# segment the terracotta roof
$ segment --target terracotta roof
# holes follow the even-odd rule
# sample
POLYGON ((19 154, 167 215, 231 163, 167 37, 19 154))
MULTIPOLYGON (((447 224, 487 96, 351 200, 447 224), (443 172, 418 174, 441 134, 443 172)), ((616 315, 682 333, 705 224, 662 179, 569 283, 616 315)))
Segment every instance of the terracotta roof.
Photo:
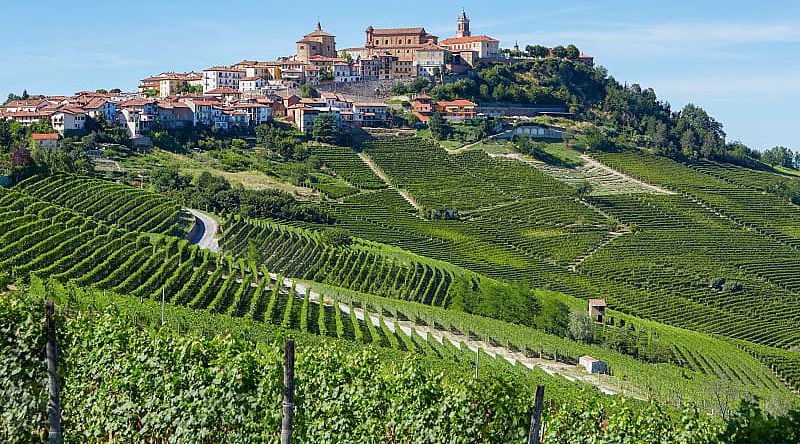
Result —
POLYGON ((228 94, 240 94, 240 92, 232 88, 228 87, 223 87, 219 88, 216 88, 212 90, 205 92, 204 95, 228 94))
POLYGON ((203 70, 204 72, 211 71, 217 71, 236 72, 242 72, 242 70, 236 69, 231 67, 223 66, 214 66, 203 70))
POLYGON ((305 37, 334 37, 333 35, 324 31, 320 30, 316 30, 304 36, 305 37))
POLYGON ((34 140, 58 140, 59 136, 60 135, 56 133, 50 134, 51 133, 46 134, 40 133, 35 133, 31 135, 34 140))
POLYGON ((105 105, 108 101, 104 99, 93 99, 87 103, 87 104, 83 106, 87 109, 96 109, 101 107, 105 105))
POLYGON ((372 33, 377 36, 390 35, 418 34, 425 33, 425 29, 422 27, 416 27, 414 28, 393 28, 377 29, 373 28, 372 33))
POLYGON ((317 41, 305 38, 296 41, 296 43, 321 43, 317 41))
POLYGON ((132 100, 124 102, 120 105, 125 106, 136 107, 149 105, 150 104, 156 103, 156 101, 154 100, 132 100))
POLYGON ((427 42, 420 47, 417 49, 426 50, 443 50, 445 49, 436 44, 429 42, 427 42))
POLYGON ((54 113, 51 111, 38 110, 40 111, 23 111, 9 112, 5 112, 4 115, 10 117, 47 117, 54 113))
POLYGON ((5 105, 6 108, 29 107, 34 107, 42 104, 46 100, 40 99, 38 100, 16 100, 12 101, 5 105))
POLYGON ((466 100, 460 99, 456 99, 458 100, 448 101, 438 102, 438 105, 443 106, 477 106, 477 104, 473 102, 466 100))
POLYGON ((600 306, 605 307, 606 305, 606 303, 604 299, 590 299, 589 301, 589 305, 592 306, 600 306))
POLYGON ((235 103, 234 108, 266 108, 269 106, 265 104, 253 103, 239 103, 241 104, 236 104, 235 103))
POLYGON ((55 113, 61 113, 75 115, 81 114, 85 114, 85 110, 78 108, 64 107, 66 108, 61 108, 55 111, 55 113))
POLYGON ((341 62, 345 62, 346 60, 345 58, 333 57, 327 57, 320 55, 314 55, 310 57, 309 56, 309 61, 318 61, 341 62))
POLYGON ((499 42, 499 40, 483 35, 479 36, 473 36, 465 37, 451 38, 445 39, 439 42, 442 45, 446 45, 464 43, 469 43, 485 41, 488 42, 499 42))

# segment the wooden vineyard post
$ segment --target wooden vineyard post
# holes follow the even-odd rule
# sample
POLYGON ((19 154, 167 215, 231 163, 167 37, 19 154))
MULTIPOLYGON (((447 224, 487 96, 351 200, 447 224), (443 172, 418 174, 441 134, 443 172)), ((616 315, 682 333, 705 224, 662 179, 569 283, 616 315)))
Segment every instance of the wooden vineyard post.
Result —
POLYGON ((292 424, 294 412, 294 340, 287 338, 285 342, 284 384, 283 415, 281 429, 281 444, 291 444, 292 440, 292 424))
POLYGON ((475 378, 476 380, 479 379, 479 358, 480 348, 476 347, 476 351, 475 370, 475 378))
POLYGON ((536 444, 540 442, 541 420, 541 416, 543 407, 544 385, 539 384, 536 389, 534 409, 531 418, 531 423, 528 440, 528 444, 536 444))
POLYGON ((162 287, 162 291, 161 312, 161 327, 165 326, 164 325, 165 317, 165 287, 162 287))
POLYGON ((46 300, 45 305, 46 329, 47 335, 46 352, 49 398, 48 403, 49 423, 49 435, 48 442, 51 444, 62 444, 61 416, 60 388, 57 370, 57 364, 58 354, 56 340, 55 325, 53 320, 54 308, 54 303, 46 300))

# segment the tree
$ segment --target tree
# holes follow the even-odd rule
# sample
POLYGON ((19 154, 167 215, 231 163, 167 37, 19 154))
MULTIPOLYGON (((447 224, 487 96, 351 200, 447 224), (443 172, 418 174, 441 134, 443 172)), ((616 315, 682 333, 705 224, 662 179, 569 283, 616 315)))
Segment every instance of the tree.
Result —
POLYGON ((312 130, 312 136, 317 142, 331 143, 335 141, 337 134, 337 129, 335 117, 332 113, 322 113, 317 116, 313 123, 312 130))
POLYGON ((567 56, 567 49, 562 46, 558 45, 560 46, 557 46, 552 49, 552 53, 553 57, 560 58, 566 58, 567 56))
POLYGON ((334 75, 330 68, 330 67, 325 66, 325 67, 320 68, 319 75, 319 80, 324 81, 329 81, 334 79, 334 75))
POLYGON ((406 94, 407 93, 407 89, 405 85, 401 82, 397 82, 392 85, 392 86, 390 91, 393 96, 397 96, 406 94))
POLYGON ((762 156, 763 161, 774 167, 776 165, 787 168, 797 168, 795 161, 795 153, 783 146, 777 146, 764 152, 762 156))
POLYGON ((160 167, 153 170, 150 177, 150 181, 157 191, 161 192, 173 190, 181 190, 189 186, 189 178, 185 176, 180 175, 176 167, 160 167))
POLYGON ((532 50, 532 56, 538 58, 545 58, 549 56, 550 54, 550 49, 544 46, 540 45, 535 45, 532 50))
POLYGON ((526 45, 525 48, 525 54, 530 57, 534 57, 534 49, 535 47, 531 45, 526 45))
POLYGON ((336 227, 331 229, 326 230, 320 235, 320 239, 323 243, 337 247, 343 247, 351 245, 354 242, 349 232, 344 229, 345 228, 336 227))
POLYGON ((304 83, 300 88, 300 94, 301 98, 308 98, 317 97, 318 95, 317 91, 313 87, 310 83, 304 83))
POLYGON ((408 86, 407 90, 410 90, 414 92, 419 93, 424 91, 429 88, 430 82, 427 78, 420 76, 414 79, 408 86))
POLYGON ((96 91, 94 92, 101 94, 106 94, 109 92, 105 89, 96 89, 96 91))
POLYGON ((582 181, 576 185, 576 192, 577 196, 582 198, 590 195, 593 190, 593 186, 587 181, 582 181))
POLYGON ((430 115, 428 125, 430 129, 432 136, 438 140, 445 140, 452 131, 451 127, 438 111, 437 111, 430 115))
POLYGON ((29 167, 33 165, 33 160, 29 149, 27 145, 19 144, 12 148, 11 155, 11 163, 12 167, 23 169, 29 167))
POLYGON ((697 158, 699 153, 698 152, 698 147, 697 136, 695 132, 690 128, 681 135, 680 143, 683 154, 692 159, 697 158))
POLYGON ((571 44, 566 47, 565 52, 566 58, 570 59, 571 60, 576 60, 578 59, 580 55, 580 51, 575 45, 571 44))
POLYGON ((108 91, 113 94, 117 94, 121 93, 121 89, 117 88, 114 88, 108 91))
POLYGON ((581 310, 574 310, 570 313, 568 329, 568 336, 575 341, 586 342, 590 342, 593 335, 593 325, 587 313, 581 310))

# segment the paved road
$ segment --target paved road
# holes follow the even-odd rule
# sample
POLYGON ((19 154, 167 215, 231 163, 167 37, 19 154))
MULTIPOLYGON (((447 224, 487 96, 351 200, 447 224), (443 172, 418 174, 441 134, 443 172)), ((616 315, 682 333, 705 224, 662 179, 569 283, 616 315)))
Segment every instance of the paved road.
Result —
POLYGON ((218 224, 212 217, 205 213, 192 209, 186 210, 195 216, 195 222, 198 226, 198 231, 190 240, 189 238, 190 243, 198 245, 200 248, 218 252, 219 248, 217 236, 218 228, 218 224))

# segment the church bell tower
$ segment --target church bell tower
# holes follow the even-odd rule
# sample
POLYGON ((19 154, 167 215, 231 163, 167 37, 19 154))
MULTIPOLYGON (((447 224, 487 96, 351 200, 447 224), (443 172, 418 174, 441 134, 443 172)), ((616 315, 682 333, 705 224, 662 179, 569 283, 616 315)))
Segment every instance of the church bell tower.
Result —
POLYGON ((458 38, 463 37, 467 37, 471 36, 470 28, 469 27, 470 21, 466 14, 464 9, 462 7, 462 11, 458 18, 457 27, 456 37, 458 38))

